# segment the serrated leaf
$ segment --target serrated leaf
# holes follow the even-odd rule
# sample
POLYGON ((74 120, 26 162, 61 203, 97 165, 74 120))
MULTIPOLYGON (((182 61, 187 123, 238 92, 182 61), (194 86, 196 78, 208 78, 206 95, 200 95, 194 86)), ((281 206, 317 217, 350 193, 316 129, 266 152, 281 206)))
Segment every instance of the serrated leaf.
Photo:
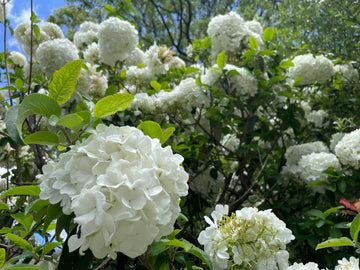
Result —
POLYGON ((70 99, 74 92, 76 88, 77 80, 80 75, 80 72, 83 64, 83 60, 76 60, 66 64, 59 70, 55 71, 53 78, 49 85, 49 93, 50 97, 57 101, 59 105, 63 104, 70 99))
POLYGON ((5 197, 8 196, 17 196, 22 195, 35 196, 39 196, 40 192, 40 190, 39 186, 35 185, 28 185, 26 186, 21 186, 15 187, 6 191, 5 191, 0 195, 0 199, 5 197))
POLYGON ((9 209, 8 205, 2 202, 0 202, 0 210, 9 210, 9 209))
POLYGON ((217 64, 219 69, 223 69, 224 65, 225 67, 226 61, 226 53, 224 49, 223 51, 218 54, 216 61, 217 64))
POLYGON ((263 40, 266 41, 272 41, 274 38, 275 33, 275 29, 273 28, 266 28, 264 31, 263 36, 263 40))
POLYGON ((16 235, 11 233, 7 233, 7 234, 3 235, 8 238, 11 242, 19 247, 24 250, 33 250, 33 248, 29 242, 22 238, 16 235))
POLYGON ((173 133, 174 133, 175 129, 174 127, 170 127, 165 130, 163 132, 162 136, 160 140, 160 143, 163 144, 170 138, 173 133))
POLYGON ((6 260, 6 250, 4 248, 0 248, 0 270, 4 264, 6 260))
POLYGON ((73 130, 77 128, 83 121, 84 119, 78 114, 80 113, 72 113, 74 114, 69 114, 64 116, 57 121, 56 125, 59 126, 63 126, 73 130))
POLYGON ((151 87, 158 92, 160 91, 162 87, 161 84, 159 84, 156 80, 155 82, 154 80, 150 82, 151 87))
POLYGON ((152 138, 157 138, 160 140, 163 136, 163 132, 160 125, 157 123, 153 121, 144 121, 137 126, 137 128, 142 130, 144 134, 149 136, 152 138))
POLYGON ((336 238, 325 241, 317 245, 315 249, 317 249, 316 250, 330 247, 347 246, 354 246, 354 242, 350 239, 346 237, 342 237, 340 238, 336 238))
POLYGON ((350 234, 352 238, 355 242, 357 242, 360 229, 360 214, 357 214, 351 223, 350 230, 350 234))
POLYGON ((25 97, 23 101, 18 108, 17 115, 12 115, 12 118, 16 118, 16 127, 18 134, 21 140, 22 132, 22 126, 25 119, 29 116, 33 114, 37 114, 42 115, 49 118, 53 115, 60 116, 61 110, 59 106, 56 101, 49 97, 48 96, 36 93, 34 93, 25 97))
POLYGON ((50 252, 51 251, 55 248, 63 244, 60 242, 51 242, 46 244, 45 244, 43 248, 42 253, 41 252, 42 256, 43 256, 50 252))
POLYGON ((249 39, 249 45, 250 49, 257 49, 259 45, 258 44, 257 40, 255 38, 251 36, 249 39))
POLYGON ((32 134, 31 134, 24 138, 24 142, 27 144, 31 144, 48 145, 56 145, 59 143, 59 139, 57 135, 55 133, 48 131, 39 131, 32 134))
POLYGON ((115 94, 113 95, 107 96, 101 99, 95 104, 94 111, 94 116, 97 118, 101 118, 112 115, 119 111, 123 111, 130 106, 134 98, 134 96, 130 94, 115 94))

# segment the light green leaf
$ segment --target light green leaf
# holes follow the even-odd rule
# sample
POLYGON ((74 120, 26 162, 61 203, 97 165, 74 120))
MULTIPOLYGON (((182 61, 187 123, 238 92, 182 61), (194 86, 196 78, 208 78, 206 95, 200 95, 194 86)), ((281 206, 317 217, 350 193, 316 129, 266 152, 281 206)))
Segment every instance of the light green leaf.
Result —
POLYGON ((47 200, 43 200, 39 199, 30 203, 25 209, 25 215, 32 211, 37 214, 39 211, 48 205, 49 205, 49 201, 47 200))
POLYGON ((33 114, 37 114, 42 115, 49 118, 53 115, 60 116, 61 110, 59 106, 56 101, 49 97, 45 95, 35 93, 29 95, 24 98, 23 102, 19 105, 18 112, 16 118, 16 126, 20 139, 22 135, 22 126, 25 119, 29 116, 33 114))
POLYGON ((11 217, 18 221, 19 223, 23 225, 27 233, 28 232, 29 232, 31 228, 33 221, 34 220, 32 215, 30 214, 25 215, 24 213, 20 212, 19 213, 11 214, 11 217))
POLYGON ((258 44, 257 40, 253 37, 251 36, 249 39, 249 45, 250 49, 257 49, 259 45, 258 44))
POLYGON ((72 113, 74 114, 70 114, 66 115, 58 120, 56 124, 58 126, 63 126, 73 130, 77 128, 83 121, 84 119, 77 113, 72 113))
POLYGON ((270 56, 274 55, 274 51, 272 50, 266 49, 259 52, 260 57, 261 56, 265 56, 266 55, 270 56))
POLYGON ((280 63, 280 67, 284 69, 287 69, 294 66, 294 63, 289 59, 285 61, 283 61, 280 63))
POLYGON ((0 270, 4 264, 6 260, 6 250, 4 248, 0 248, 0 270))
POLYGON ((150 82, 151 87, 158 92, 160 91, 162 87, 161 84, 159 84, 156 80, 155 82, 154 80, 150 82))
POLYGON ((273 28, 266 28, 264 31, 263 36, 263 40, 266 41, 272 41, 274 38, 275 33, 275 29, 273 28))
POLYGON ((33 250, 33 248, 29 242, 22 238, 16 235, 11 233, 8 233, 4 235, 6 237, 14 244, 21 248, 21 249, 28 250, 33 250))
POLYGON ((40 194, 40 190, 39 186, 35 185, 29 185, 27 186, 21 186, 15 187, 6 191, 5 191, 0 195, 0 199, 5 197, 8 196, 15 196, 24 195, 33 196, 37 196, 40 194))
POLYGON ((44 245, 44 246, 41 254, 44 255, 45 255, 51 251, 55 248, 63 244, 60 242, 51 242, 44 245))
POLYGON ((162 138, 160 139, 160 143, 163 144, 170 138, 173 133, 174 133, 175 129, 174 127, 170 127, 165 130, 163 132, 162 138))
POLYGON ((31 144, 48 145, 56 145, 59 143, 59 139, 57 135, 55 133, 48 131, 39 131, 32 134, 31 134, 24 138, 24 142, 27 144, 31 144))
POLYGON ((152 138, 157 138, 160 140, 163 136, 163 132, 159 124, 153 121, 144 121, 137 126, 137 128, 142 130, 144 133, 144 134, 149 136, 152 138))
POLYGON ((9 207, 7 206, 8 205, 2 202, 0 202, 0 210, 9 210, 9 207))
POLYGON ((24 264, 15 264, 17 265, 12 265, 6 266, 2 269, 5 270, 10 269, 19 270, 44 270, 44 268, 36 265, 24 264))
POLYGON ((49 93, 50 97, 57 101, 58 104, 63 104, 70 99, 74 92, 76 88, 77 80, 80 75, 80 72, 83 64, 83 60, 76 60, 66 64, 59 70, 55 71, 53 78, 49 85, 49 93))
POLYGON ((336 207, 330 208, 323 212, 323 218, 325 219, 332 213, 336 211, 344 208, 344 206, 340 206, 336 207))
POLYGON ((94 116, 97 118, 101 118, 112 115, 119 111, 123 111, 130 106, 134 98, 134 96, 130 94, 115 94, 113 95, 107 96, 99 100, 96 104, 94 108, 94 116))
POLYGON ((17 89, 21 90, 23 86, 24 82, 21 80, 23 79, 17 78, 15 82, 15 85, 17 89))
POLYGON ((223 69, 224 65, 225 67, 226 61, 226 53, 224 49, 223 51, 218 54, 216 61, 217 64, 219 69, 223 69))
POLYGON ((357 214, 355 218, 353 220, 350 227, 350 234, 352 238, 355 242, 357 242, 360 229, 360 214, 357 214))
POLYGON ((330 247, 347 246, 354 246, 354 242, 350 239, 346 237, 342 237, 340 238, 336 238, 325 241, 321 243, 316 246, 316 250, 330 247))

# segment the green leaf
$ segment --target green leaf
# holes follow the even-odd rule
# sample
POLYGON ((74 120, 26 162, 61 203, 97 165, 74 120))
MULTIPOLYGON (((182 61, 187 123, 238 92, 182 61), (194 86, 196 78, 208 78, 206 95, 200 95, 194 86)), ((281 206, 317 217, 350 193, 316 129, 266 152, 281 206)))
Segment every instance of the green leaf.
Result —
POLYGON ((294 66, 294 63, 289 59, 285 61, 283 61, 280 63, 280 67, 284 69, 287 69, 294 66))
POLYGON ((4 248, 0 248, 0 270, 4 264, 6 260, 6 250, 4 248))
POLYGON ((357 214, 355 218, 353 220, 350 227, 350 234, 352 238, 355 242, 357 242, 360 229, 360 214, 357 214))
POLYGON ((273 28, 266 28, 264 31, 263 36, 263 40, 266 41, 272 41, 274 38, 275 33, 275 29, 273 28))
POLYGON ((68 128, 74 130, 82 123, 84 119, 78 114, 80 113, 72 113, 74 114, 69 114, 64 116, 57 121, 56 125, 59 126, 63 126, 68 128))
POLYGON ((330 247, 347 246, 354 246, 354 242, 350 239, 346 237, 342 237, 340 238, 336 238, 325 241, 317 245, 315 249, 317 249, 316 250, 330 247))
POLYGON ((6 237, 13 243, 19 247, 24 250, 33 250, 33 248, 29 242, 22 238, 16 235, 11 233, 8 233, 4 235, 6 237))
POLYGON ((105 4, 104 7, 105 11, 109 13, 112 13, 113 11, 113 7, 111 5, 107 4, 105 4))
POLYGON ((32 215, 30 214, 25 215, 24 213, 20 212, 19 213, 11 214, 11 217, 15 219, 17 221, 22 225, 23 225, 27 233, 28 232, 29 232, 31 228, 33 221, 34 220, 32 215))
POLYGON ((24 82, 21 80, 23 79, 17 78, 15 82, 15 85, 17 89, 21 90, 23 86, 24 82))
POLYGON ((344 208, 344 206, 340 206, 336 207, 330 208, 323 212, 323 214, 322 214, 324 219, 325 219, 332 213, 336 211, 344 208))
POLYGON ((0 199, 5 197, 8 196, 17 196, 22 195, 35 196, 39 196, 40 192, 40 190, 39 186, 35 185, 29 185, 25 186, 21 186, 15 187, 4 192, 0 194, 0 199))
POLYGON ((251 36, 249 39, 249 45, 250 49, 257 49, 259 45, 258 44, 257 40, 253 37, 251 36))
POLYGON ((53 78, 49 85, 49 93, 50 97, 57 101, 58 104, 63 104, 70 99, 74 92, 76 88, 77 80, 80 75, 80 72, 83 64, 83 60, 76 60, 66 64, 59 70, 55 71, 53 78))
POLYGON ((157 138, 160 140, 161 140, 163 136, 163 132, 160 125, 157 123, 153 121, 144 121, 137 126, 137 128, 142 130, 144 133, 144 134, 149 136, 152 138, 157 138))
POLYGON ((297 86, 299 85, 299 84, 303 79, 303 77, 299 77, 294 80, 294 84, 292 85, 297 86))
POLYGON ((260 57, 261 56, 265 56, 266 55, 270 56, 274 55, 275 52, 272 50, 266 49, 259 52, 260 57))
POLYGON ((105 96, 107 96, 115 94, 118 92, 118 89, 116 85, 112 85, 108 86, 108 87, 105 92, 105 96))
POLYGON ((200 259, 211 269, 213 269, 213 267, 212 262, 211 262, 209 257, 208 256, 204 251, 199 248, 195 246, 193 246, 189 251, 189 253, 195 256, 200 259))
POLYGON ((49 201, 47 200, 43 200, 39 199, 30 203, 25 209, 25 215, 26 215, 32 211, 37 214, 39 211, 48 205, 49 205, 49 201))
POLYGON ((174 133, 175 129, 174 127, 170 127, 165 130, 163 132, 162 138, 160 139, 160 143, 163 144, 170 138, 173 133, 174 133))
POLYGON ((46 216, 44 222, 43 229, 46 231, 50 224, 53 220, 58 218, 63 214, 62 212, 62 208, 59 203, 54 205, 52 204, 51 203, 48 207, 46 216))
POLYGON ((25 97, 23 101, 19 106, 18 111, 16 118, 16 126, 20 139, 22 135, 22 126, 25 119, 29 116, 33 114, 37 114, 42 115, 49 118, 53 115, 60 116, 61 112, 61 108, 59 106, 56 101, 49 97, 48 96, 36 93, 34 93, 25 97))
POLYGON ((9 210, 9 209, 8 205, 2 202, 0 202, 0 210, 9 210))
POLYGON ((219 69, 223 69, 224 65, 225 67, 226 61, 226 53, 224 49, 223 51, 218 54, 216 61, 217 64, 219 69))
POLYGON ((151 87, 158 92, 160 91, 162 87, 161 84, 159 84, 156 80, 155 82, 154 80, 150 82, 151 87))
POLYGON ((289 98, 294 98, 294 97, 291 92, 285 91, 281 91, 283 92, 278 92, 279 97, 280 96, 283 96, 289 98))
POLYGON ((19 106, 12 106, 8 111, 5 118, 5 121, 7 132, 11 139, 17 143, 17 144, 22 145, 24 144, 19 134, 16 124, 16 120, 18 117, 18 112, 19 106))
POLYGON ((119 111, 123 111, 130 106, 134 98, 134 96, 130 94, 115 94, 113 95, 107 96, 99 100, 96 104, 94 108, 94 116, 97 118, 101 118, 114 114, 119 111))
POLYGON ((56 145, 59 143, 59 139, 57 135, 55 133, 48 131, 39 131, 32 134, 31 134, 24 138, 24 142, 27 144, 31 144, 48 145, 56 145))
POLYGON ((42 251, 41 255, 43 256, 50 252, 51 251, 55 248, 63 244, 62 242, 52 242, 45 244, 42 251))
POLYGON ((18 270, 44 270, 44 268, 36 265, 24 264, 18 264, 14 265, 10 265, 3 268, 3 270, 11 269, 18 270))

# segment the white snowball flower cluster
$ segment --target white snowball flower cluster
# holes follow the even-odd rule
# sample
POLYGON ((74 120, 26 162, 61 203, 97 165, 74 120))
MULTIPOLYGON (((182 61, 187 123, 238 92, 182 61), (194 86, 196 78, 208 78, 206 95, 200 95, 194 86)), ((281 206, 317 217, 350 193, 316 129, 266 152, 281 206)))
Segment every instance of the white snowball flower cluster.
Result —
POLYGON ((128 66, 134 66, 146 64, 145 63, 146 54, 140 49, 138 48, 135 48, 132 52, 125 60, 125 64, 128 66))
POLYGON ((240 144, 240 138, 239 140, 236 136, 236 134, 226 134, 222 139, 220 143, 227 149, 228 149, 233 152, 235 152, 238 148, 240 144))
POLYGON ((306 54, 304 55, 300 55, 295 57, 292 61, 294 66, 289 68, 288 73, 289 77, 294 80, 300 77, 303 79, 297 85, 306 85, 313 84, 317 82, 323 85, 329 78, 335 74, 333 63, 323 55, 315 56, 315 57, 311 54, 306 54))
POLYGON ((338 260, 339 265, 336 266, 334 270, 359 270, 359 259, 357 259, 354 257, 350 257, 350 260, 348 260, 345 258, 341 259, 343 260, 338 260))
POLYGON ((107 88, 108 88, 108 84, 107 77, 104 73, 96 71, 97 66, 99 65, 92 65, 88 63, 86 64, 88 68, 89 69, 82 69, 80 75, 78 79, 77 90, 88 96, 93 97, 99 98, 104 96, 107 88))
POLYGON ((346 83, 351 82, 355 82, 359 80, 359 73, 350 63, 348 64, 336 65, 334 66, 334 70, 342 75, 343 82, 346 83))
MULTIPOLYGON (((40 44, 46 41, 56 39, 63 39, 64 35, 61 29, 58 25, 48 22, 44 22, 40 27, 38 37, 33 31, 33 38, 32 42, 33 56, 35 59, 35 53, 40 44)), ((31 22, 23 22, 16 27, 14 31, 14 36, 18 42, 22 45, 24 52, 30 57, 31 51, 31 22)))
POLYGON ((78 235, 74 235, 69 238, 69 245, 70 253, 80 247, 80 253, 90 248, 96 258, 102 258, 108 255, 116 258, 116 252, 121 252, 128 256, 133 258, 141 255, 154 240, 172 232, 174 223, 180 213, 180 208, 178 202, 181 196, 186 196, 188 191, 188 175, 180 164, 184 160, 179 154, 174 154, 169 146, 163 148, 158 139, 152 139, 133 127, 126 126, 122 127, 98 125, 93 134, 82 142, 76 144, 69 152, 59 155, 59 161, 50 163, 43 167, 44 174, 39 176, 41 189, 40 198, 48 200, 53 204, 60 203, 65 214, 75 213, 74 221, 78 224, 78 235))
POLYGON ((332 152, 335 152, 335 148, 338 142, 344 137, 345 133, 337 132, 339 133, 332 134, 330 142, 330 146, 329 147, 332 152))
POLYGON ((145 65, 151 70, 154 75, 166 74, 166 73, 169 69, 168 63, 172 60, 173 56, 175 53, 170 49, 164 46, 158 46, 155 42, 145 53, 145 65))
POLYGON ((67 63, 75 60, 79 58, 78 51, 76 47, 72 42, 67 39, 56 39, 52 40, 49 40, 41 44, 36 51, 36 56, 40 65, 41 69, 45 75, 50 76, 57 70, 59 69, 67 63))
POLYGON ((270 210, 260 211, 255 208, 247 207, 237 211, 228 217, 228 205, 217 205, 211 215, 213 220, 205 216, 205 220, 209 225, 206 229, 201 232, 198 238, 199 243, 203 245, 205 250, 213 264, 214 268, 218 270, 231 268, 230 261, 242 269, 256 269, 261 270, 265 269, 269 270, 276 269, 285 270, 288 265, 288 260, 289 254, 285 249, 287 244, 294 239, 291 231, 286 228, 286 224, 275 216, 270 210))
POLYGON ((219 53, 224 50, 234 53, 242 52, 241 50, 248 47, 249 36, 252 36, 258 41, 259 45, 263 44, 262 38, 262 34, 263 30, 260 24, 254 21, 249 22, 245 22, 239 15, 232 11, 230 13, 223 15, 219 15, 211 19, 211 20, 208 26, 207 32, 211 40, 212 46, 212 53, 214 57, 219 53))
POLYGON ((133 50, 137 47, 138 43, 138 33, 134 26, 127 22, 115 17, 111 17, 100 24, 98 35, 99 53, 101 61, 106 64, 110 65, 114 65, 116 61, 122 61, 126 59, 133 50))
MULTIPOLYGON (((4 7, 1 3, 0 5, 0 22, 2 23, 4 20, 4 9, 3 9, 4 7)), ((5 8, 5 16, 7 16, 9 12, 9 11, 12 7, 12 3, 10 2, 8 3, 6 3, 5 8)))
POLYGON ((85 61, 91 64, 95 64, 96 63, 100 60, 99 55, 99 51, 98 44, 94 42, 87 46, 86 50, 83 51, 83 56, 85 61))
POLYGON ((133 102, 130 109, 138 109, 150 113, 162 113, 175 112, 178 110, 184 110, 191 111, 193 107, 198 108, 204 106, 208 106, 209 102, 208 98, 205 94, 202 88, 197 85, 195 79, 191 78, 188 78, 181 81, 179 85, 175 86, 173 90, 169 92, 162 90, 160 92, 150 96, 146 93, 142 93, 136 94, 133 102))
POLYGON ((300 105, 302 109, 303 109, 305 114, 305 118, 309 123, 313 123, 316 128, 320 128, 324 126, 325 122, 324 120, 328 117, 328 113, 326 111, 319 109, 321 110, 312 110, 310 105, 307 102, 303 101, 302 101, 300 105))
POLYGON ((325 153, 312 153, 311 154, 302 156, 298 163, 300 171, 300 178, 306 182, 306 183, 310 183, 314 181, 326 181, 328 176, 323 172, 328 169, 333 169, 331 170, 340 171, 341 167, 340 163, 335 155, 331 153, 325 153))
POLYGON ((290 146, 286 151, 285 156, 286 160, 287 160, 286 164, 287 165, 282 168, 282 174, 286 176, 295 176, 299 174, 301 170, 301 169, 298 164, 302 157, 314 153, 329 153, 329 149, 328 148, 323 142, 318 141, 316 142, 308 143, 297 145, 290 146))
POLYGON ((359 169, 360 155, 360 129, 356 129, 358 130, 352 131, 353 132, 347 134, 336 144, 335 148, 335 152, 336 156, 337 156, 342 164, 351 166, 355 168, 355 169, 359 169))
POLYGON ((238 93, 242 95, 246 95, 253 96, 257 93, 258 89, 257 82, 256 78, 245 68, 241 68, 228 64, 223 68, 227 71, 235 71, 239 74, 230 75, 230 88, 231 92, 238 93))
POLYGON ((13 51, 10 53, 9 59, 10 59, 12 63, 8 65, 9 69, 15 70, 14 69, 17 67, 22 68, 27 65, 27 61, 24 55, 19 52, 13 51))
POLYGON ((217 65, 218 64, 216 64, 211 67, 212 68, 207 69, 205 73, 201 75, 201 82, 206 85, 212 86, 219 80, 222 75, 222 70, 219 69, 217 65))
POLYGON ((313 262, 310 262, 304 265, 303 263, 295 263, 291 266, 286 269, 289 270, 320 270, 317 264, 313 262))
POLYGON ((84 21, 80 26, 80 29, 74 35, 74 44, 80 49, 84 49, 89 45, 93 43, 98 41, 98 38, 99 24, 92 22, 88 21, 84 21))

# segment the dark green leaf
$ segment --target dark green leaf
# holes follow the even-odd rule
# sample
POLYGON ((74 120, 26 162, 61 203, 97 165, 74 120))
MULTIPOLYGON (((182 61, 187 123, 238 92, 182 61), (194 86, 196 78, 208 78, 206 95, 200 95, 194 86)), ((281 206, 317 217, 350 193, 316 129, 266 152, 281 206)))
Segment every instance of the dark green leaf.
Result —
POLYGON ((51 242, 44 245, 41 255, 43 255, 41 256, 45 255, 51 251, 55 248, 63 244, 61 243, 63 242, 51 242))

